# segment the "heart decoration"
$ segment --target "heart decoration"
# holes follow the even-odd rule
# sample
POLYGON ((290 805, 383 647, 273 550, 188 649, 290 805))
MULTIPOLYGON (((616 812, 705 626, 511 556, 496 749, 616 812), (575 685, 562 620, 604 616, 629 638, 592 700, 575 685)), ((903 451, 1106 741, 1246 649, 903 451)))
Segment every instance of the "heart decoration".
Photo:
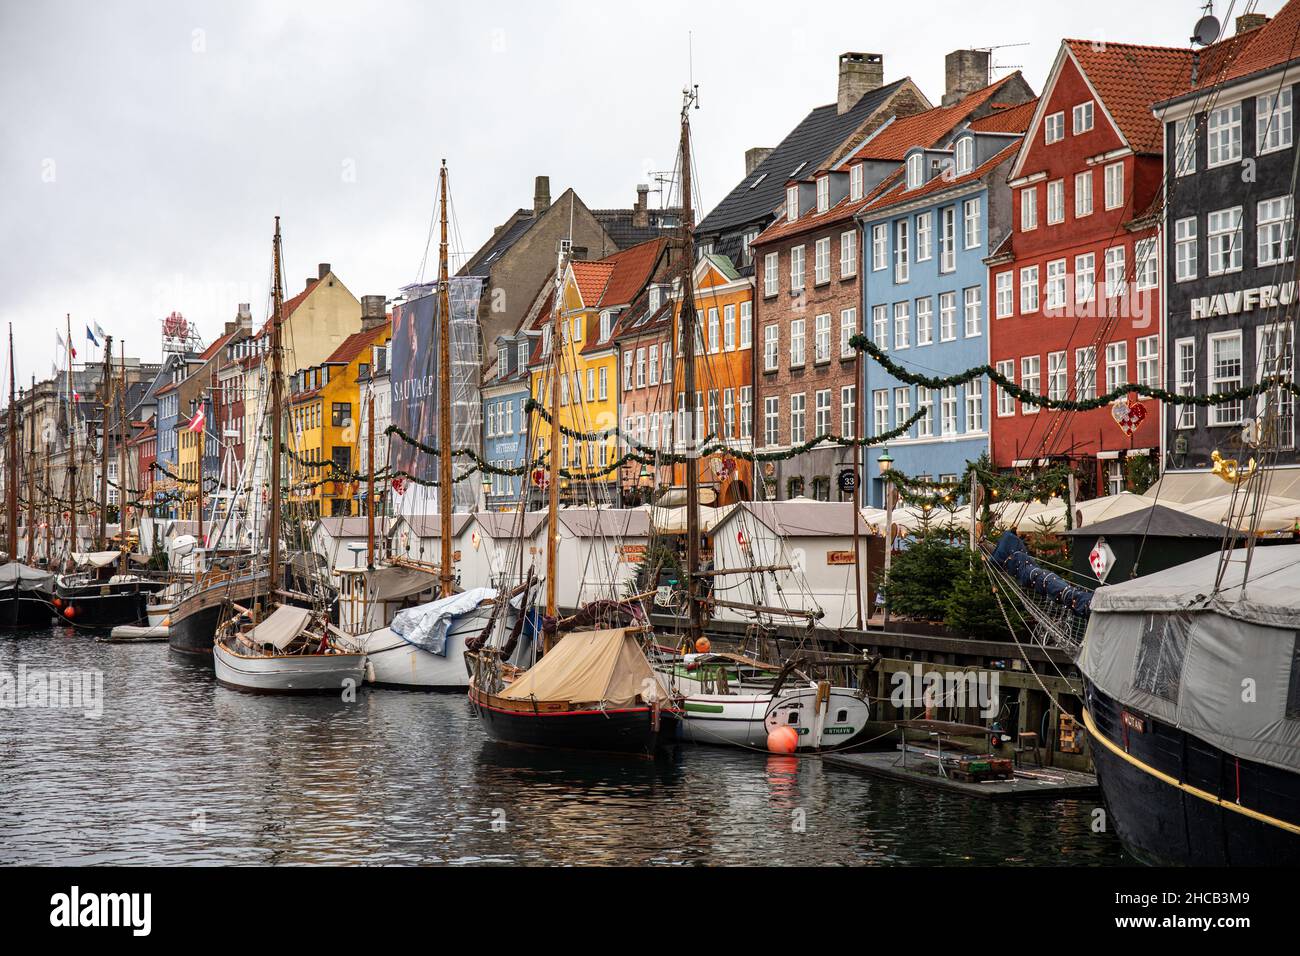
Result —
POLYGON ((1139 401, 1130 401, 1126 399, 1120 399, 1112 404, 1111 411, 1112 416, 1116 423, 1127 436, 1131 437, 1146 418, 1148 413, 1144 404, 1139 401))

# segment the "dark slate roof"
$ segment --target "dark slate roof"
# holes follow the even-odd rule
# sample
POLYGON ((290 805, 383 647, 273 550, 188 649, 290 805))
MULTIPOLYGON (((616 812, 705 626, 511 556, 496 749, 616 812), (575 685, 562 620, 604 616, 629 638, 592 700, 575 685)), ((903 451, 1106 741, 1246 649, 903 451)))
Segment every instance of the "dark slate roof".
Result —
POLYGON ((527 233, 537 219, 531 210, 520 209, 514 214, 518 217, 515 222, 505 229, 475 261, 463 269, 460 274, 468 276, 487 277, 493 264, 527 233))
POLYGON ((1185 513, 1159 504, 1153 504, 1152 508, 1139 510, 1078 528, 1065 533, 1081 537, 1102 537, 1144 536, 1167 538, 1181 537, 1219 539, 1224 535, 1224 526, 1185 513))
POLYGON ((728 194, 696 227, 697 235, 720 234, 744 225, 765 220, 784 201, 785 187, 797 168, 808 174, 821 167, 838 147, 843 143, 905 83, 907 79, 900 79, 863 96, 851 110, 839 116, 837 104, 833 103, 814 109, 795 127, 755 170, 734 187, 728 194))
POLYGON ((677 227, 680 222, 680 207, 667 209, 647 209, 649 226, 642 227, 634 224, 635 209, 604 209, 592 210, 592 214, 609 235, 619 250, 625 250, 650 240, 662 237, 668 231, 677 227))

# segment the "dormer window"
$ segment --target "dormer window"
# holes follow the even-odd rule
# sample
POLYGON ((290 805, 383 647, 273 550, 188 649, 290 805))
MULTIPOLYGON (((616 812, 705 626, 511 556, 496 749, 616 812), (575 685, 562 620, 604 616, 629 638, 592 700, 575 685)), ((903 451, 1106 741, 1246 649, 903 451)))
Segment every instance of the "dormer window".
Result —
POLYGON ((786 209, 788 221, 793 222, 797 220, 799 216, 799 187, 797 185, 787 187, 786 198, 786 209))
POLYGON ((817 212, 820 214, 827 212, 829 208, 829 176, 822 176, 817 179, 816 187, 817 193, 817 212))
POLYGON ((970 173, 973 168, 973 137, 967 136, 957 140, 955 151, 956 174, 960 176, 970 173))
POLYGON ((547 356, 551 354, 552 334, 552 330, 549 324, 543 328, 542 355, 547 356))
POLYGON ((850 199, 853 201, 860 201, 864 195, 864 165, 860 163, 851 167, 850 174, 850 199))
POLYGON ((503 346, 498 348, 497 362, 498 364, 498 378, 505 378, 509 373, 509 353, 507 347, 503 346))
POLYGON ((612 330, 612 319, 613 313, 608 310, 601 312, 600 319, 600 342, 608 341, 612 330))
POLYGON ((910 190, 918 188, 924 183, 924 156, 919 152, 911 155, 907 158, 906 171, 906 188, 910 190))
POLYGON ((649 309, 652 313, 658 310, 661 304, 661 294, 662 290, 659 286, 655 285, 650 287, 649 292, 649 309))

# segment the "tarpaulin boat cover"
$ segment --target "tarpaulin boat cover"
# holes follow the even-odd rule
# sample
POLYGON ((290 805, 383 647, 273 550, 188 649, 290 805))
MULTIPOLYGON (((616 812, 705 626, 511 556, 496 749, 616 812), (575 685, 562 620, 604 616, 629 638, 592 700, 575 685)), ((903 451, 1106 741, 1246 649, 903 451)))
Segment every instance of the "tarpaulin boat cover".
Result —
POLYGON ((1244 589, 1242 581, 1244 550, 1235 551, 1220 592, 1213 593, 1220 557, 1218 553, 1157 573, 1098 589, 1092 603, 1092 613, 1078 665, 1090 681, 1121 704, 1149 714, 1233 755, 1293 771, 1300 771, 1300 655, 1296 637, 1300 626, 1300 544, 1256 547, 1244 589))
POLYGON ((413 608, 400 611, 389 626, 394 633, 408 642, 438 656, 446 656, 447 636, 456 618, 475 610, 483 601, 495 598, 498 592, 492 588, 477 588, 413 608))
POLYGON ((255 644, 272 646, 277 650, 284 650, 304 631, 311 616, 310 609, 287 605, 281 605, 266 618, 254 627, 249 637, 255 644))
POLYGON ((1029 552, 1021 539, 1009 530, 1002 535, 990 560, 1016 579, 1022 589, 1039 594, 1070 610, 1078 617, 1087 617, 1093 596, 1087 589, 1073 585, 1058 575, 1042 568, 1029 552))
POLYGON ((121 557, 121 551, 100 551, 102 552, 76 553, 71 554, 73 562, 78 566, 88 566, 96 568, 104 568, 119 561, 121 557))
POLYGON ((436 574, 409 567, 389 566, 367 573, 367 587, 373 600, 379 602, 396 601, 422 593, 437 586, 438 579, 436 574))
POLYGON ((664 694, 663 689, 639 644, 622 629, 570 633, 565 636, 536 664, 500 694, 507 699, 558 701, 600 705, 613 708, 634 706, 639 695, 644 699, 657 693, 664 694))
POLYGON ((20 591, 35 591, 49 586, 53 577, 53 573, 36 569, 17 562, 11 562, 0 566, 0 589, 7 589, 16 585, 20 591))

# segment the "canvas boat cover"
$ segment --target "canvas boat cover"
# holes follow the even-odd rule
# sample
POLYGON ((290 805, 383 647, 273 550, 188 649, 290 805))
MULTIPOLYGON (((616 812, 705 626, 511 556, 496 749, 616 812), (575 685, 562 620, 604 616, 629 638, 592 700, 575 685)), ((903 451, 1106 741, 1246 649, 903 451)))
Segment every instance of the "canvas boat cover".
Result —
POLYGON ((437 575, 420 569, 397 566, 388 566, 367 573, 367 586, 374 601, 381 602, 396 601, 422 593, 436 587, 438 583, 437 575))
POLYGON ((107 551, 84 553, 72 553, 72 559, 77 566, 88 566, 96 568, 103 568, 119 561, 121 557, 121 551, 107 551))
POLYGON ((310 609, 287 605, 281 605, 253 629, 248 636, 253 643, 260 645, 269 645, 281 651, 288 647, 305 629, 310 619, 311 613, 310 609))
POLYGON ((446 656, 447 637, 456 619, 477 609, 482 602, 493 599, 498 595, 495 588, 478 588, 398 612, 389 628, 402 639, 431 653, 440 656, 446 656))
POLYGON ((1300 626, 1300 544, 1255 548, 1248 580, 1242 585, 1244 550, 1235 551, 1221 591, 1213 593, 1220 555, 1216 553, 1158 573, 1097 589, 1078 667, 1099 689, 1122 704, 1152 715, 1233 755, 1293 771, 1300 771, 1300 655, 1297 643, 1300 626))
POLYGON ((638 643, 622 629, 570 633, 564 636, 542 659, 502 692, 501 697, 518 700, 563 701, 619 708, 635 706, 638 696, 644 698, 655 693, 667 695, 638 643))
POLYGON ((34 591, 50 586, 54 575, 50 572, 39 570, 17 562, 10 562, 0 566, 0 589, 7 589, 16 586, 21 591, 34 591))

